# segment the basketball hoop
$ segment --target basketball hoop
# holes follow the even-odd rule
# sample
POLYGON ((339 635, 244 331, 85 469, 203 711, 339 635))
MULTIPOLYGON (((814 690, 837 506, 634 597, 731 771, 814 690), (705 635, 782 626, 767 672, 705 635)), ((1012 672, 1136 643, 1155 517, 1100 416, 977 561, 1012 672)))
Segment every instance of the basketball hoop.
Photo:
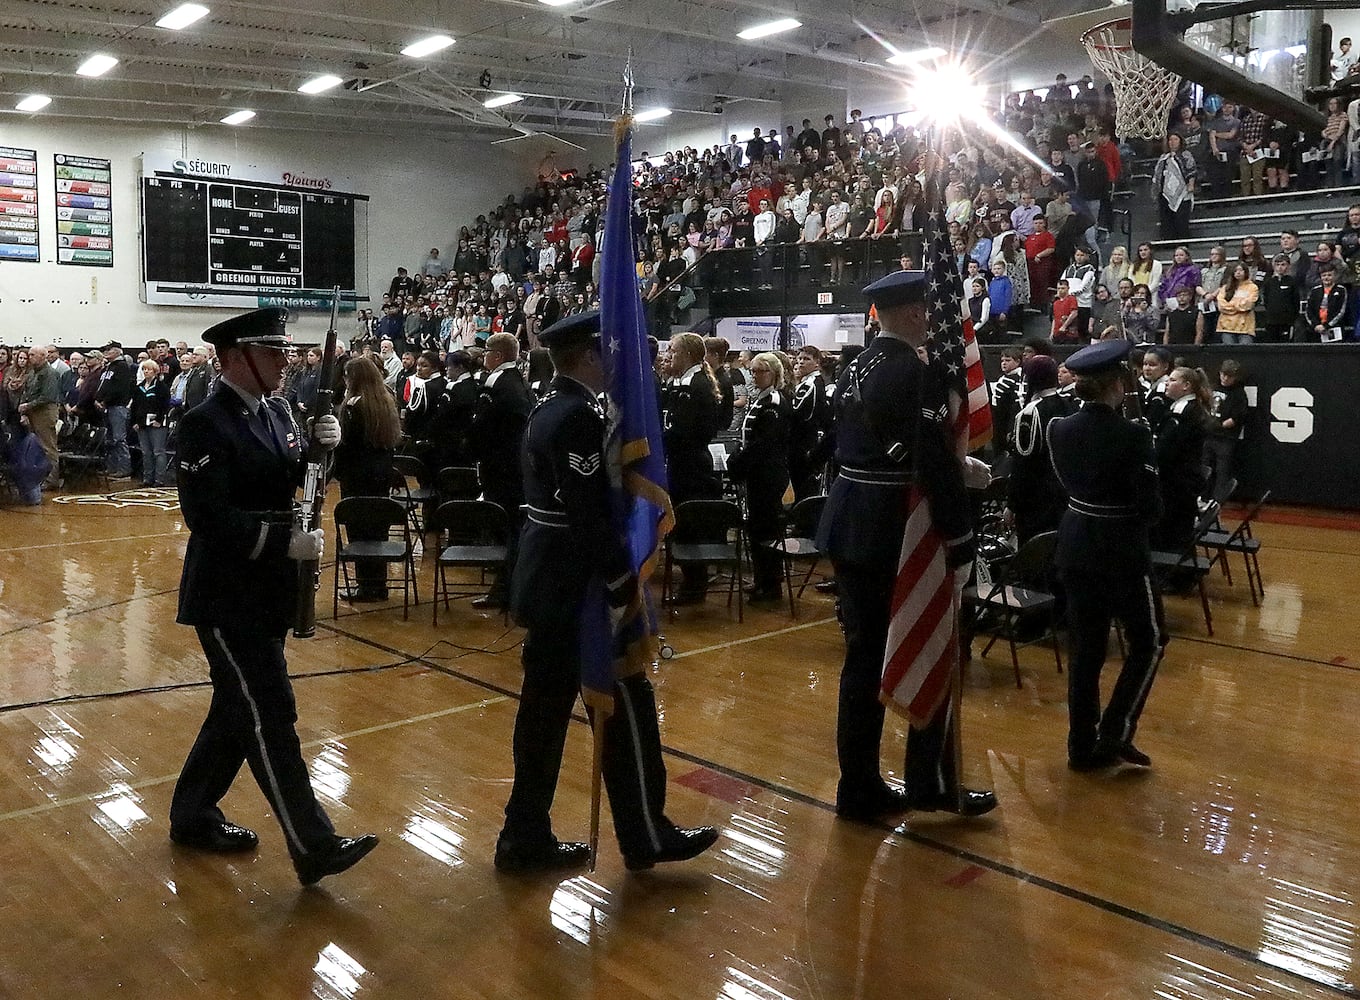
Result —
POLYGON ((1095 26, 1084 33, 1081 39, 1095 68, 1112 82, 1116 103, 1115 133, 1120 138, 1163 139, 1167 132, 1170 112, 1180 85, 1181 77, 1134 50, 1131 41, 1132 19, 1124 18, 1095 26))

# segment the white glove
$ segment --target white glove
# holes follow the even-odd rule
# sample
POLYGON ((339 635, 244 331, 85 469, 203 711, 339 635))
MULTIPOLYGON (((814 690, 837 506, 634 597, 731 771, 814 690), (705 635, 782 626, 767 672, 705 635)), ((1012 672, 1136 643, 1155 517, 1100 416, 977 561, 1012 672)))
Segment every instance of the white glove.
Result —
POLYGON ((327 450, 335 449, 341 441, 341 426, 339 421, 334 415, 326 414, 315 419, 312 428, 312 440, 320 447, 327 450))
POLYGON ((989 485, 991 477, 990 465, 972 456, 965 456, 964 477, 966 487, 973 489, 983 489, 989 485))
POLYGON ((294 526, 291 533, 287 552, 288 558, 299 561, 319 561, 324 551, 324 530, 319 528, 309 532, 294 526))

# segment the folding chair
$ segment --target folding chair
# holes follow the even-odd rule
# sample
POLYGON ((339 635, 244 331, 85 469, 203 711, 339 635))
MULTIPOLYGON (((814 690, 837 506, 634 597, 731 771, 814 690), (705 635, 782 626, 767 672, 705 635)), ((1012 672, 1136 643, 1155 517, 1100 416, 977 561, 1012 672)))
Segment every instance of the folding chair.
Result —
POLYGON ((808 562, 808 568, 799 585, 796 596, 800 600, 823 555, 816 545, 815 538, 827 497, 823 495, 807 497, 795 504, 786 515, 785 533, 779 539, 762 543, 764 547, 777 551, 782 555, 791 617, 797 617, 791 567, 797 561, 808 562))
POLYGON ((1218 520, 1219 506, 1218 502, 1211 502, 1197 517, 1194 533, 1185 548, 1179 552, 1153 550, 1151 554, 1152 575, 1154 583, 1164 593, 1168 580, 1176 576, 1193 576, 1197 587, 1208 635, 1213 636, 1212 616, 1208 601, 1205 580, 1212 564, 1208 558, 1198 555, 1197 550, 1206 534, 1218 520))
POLYGON ((424 464, 417 456, 397 454, 392 459, 393 476, 391 490, 391 497, 403 505, 409 519, 413 534, 419 538, 423 533, 421 513, 426 504, 431 504, 437 500, 436 491, 426 485, 428 474, 424 464), (417 483, 415 490, 410 487, 412 479, 417 483))
POLYGON ((65 448, 58 454, 59 476, 64 482, 85 476, 98 477, 102 480, 105 492, 111 491, 111 483, 108 476, 106 456, 107 427, 82 424, 72 430, 65 448))
POLYGON ((333 617, 338 618, 340 580, 343 572, 346 589, 352 586, 349 569, 360 561, 376 561, 384 564, 384 586, 395 582, 390 575, 390 565, 397 563, 402 565, 403 619, 409 619, 409 607, 412 602, 419 604, 412 540, 407 510, 395 499, 388 497, 351 496, 340 500, 334 511, 337 535, 333 596, 333 617), (400 529, 400 538, 394 537, 394 529, 400 529))
POLYGON ((690 564, 726 567, 729 572, 728 603, 729 609, 735 592, 739 622, 744 620, 743 565, 744 553, 741 506, 734 502, 726 500, 691 500, 680 504, 676 509, 676 525, 666 540, 662 598, 663 604, 670 602, 675 615, 671 579, 673 566, 690 564))
POLYGON ((1199 544, 1210 556, 1210 565, 1219 564, 1230 587, 1233 583, 1228 556, 1232 553, 1242 553, 1253 605, 1258 607, 1264 596, 1264 592, 1258 558, 1261 542, 1253 537, 1252 524, 1271 495, 1268 489, 1247 511, 1244 517, 1231 532, 1223 531, 1220 523, 1204 533, 1199 544))
POLYGON ((1008 642, 1017 688, 1022 686, 1016 645, 1027 645, 1039 639, 1023 639, 1017 644, 1017 631, 1022 623, 1046 615, 1049 622, 1044 634, 1050 639, 1058 672, 1063 670, 1057 633, 1056 598, 1051 590, 1053 558, 1057 540, 1057 532, 1047 532, 1032 537, 1007 561, 994 563, 996 570, 989 584, 985 580, 964 588, 961 602, 969 610, 967 642, 980 631, 990 631, 992 636, 981 654, 985 657, 997 640, 1004 637, 1008 642), (996 618, 996 627, 978 629, 990 615, 996 618))
MULTIPOLYGON (((434 569, 433 625, 437 626, 439 606, 442 598, 446 611, 450 596, 471 596, 486 592, 486 571, 498 569, 505 564, 508 548, 509 524, 506 512, 499 504, 481 500, 451 500, 441 504, 432 515, 429 530, 439 535, 439 550, 434 569), (446 570, 450 568, 474 568, 480 570, 480 582, 475 584, 448 583, 446 570)), ((508 621, 508 605, 504 617, 508 621)))

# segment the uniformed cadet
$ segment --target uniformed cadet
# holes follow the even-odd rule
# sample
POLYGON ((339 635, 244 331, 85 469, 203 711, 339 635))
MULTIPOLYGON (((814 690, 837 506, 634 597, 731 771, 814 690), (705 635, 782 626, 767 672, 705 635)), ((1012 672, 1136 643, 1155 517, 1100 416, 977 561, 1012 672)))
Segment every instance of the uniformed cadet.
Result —
POLYGON ((1077 377, 1077 393, 1086 403, 1075 415, 1051 421, 1047 435, 1054 468, 1070 498, 1059 529, 1055 564, 1064 585, 1070 637, 1068 761, 1073 770, 1095 770, 1123 761, 1147 767, 1151 760, 1133 745, 1134 734, 1165 645, 1160 604, 1151 584, 1149 529, 1159 519, 1161 507, 1152 436, 1147 427, 1124 418, 1118 410, 1124 398, 1124 362, 1131 346, 1123 340, 1100 342, 1074 353, 1065 363, 1077 377), (1101 713, 1099 679, 1106 656, 1111 619, 1120 621, 1128 653, 1106 709, 1101 713))
POLYGON ((822 447, 830 428, 831 418, 830 397, 826 390, 826 382, 821 372, 821 353, 816 347, 806 346, 799 350, 795 363, 794 376, 797 381, 792 395, 790 441, 790 474, 795 502, 822 493, 821 477, 826 462, 822 447))
MULTIPOLYGON (((549 392, 532 413, 524 439, 525 492, 529 510, 511 591, 514 620, 527 629, 522 656, 524 677, 513 737, 514 780, 495 854, 496 868, 513 873, 583 866, 589 856, 587 844, 558 841, 549 819, 570 718, 581 684, 581 599, 594 579, 604 582, 612 604, 623 607, 638 586, 621 541, 610 523, 608 472, 604 457, 605 416, 596 396, 604 387, 598 310, 565 318, 539 334, 540 341, 552 351, 556 374, 549 392)), ((718 832, 710 827, 681 829, 665 817, 665 776, 653 689, 641 673, 616 683, 614 711, 605 722, 603 775, 620 849, 630 871, 691 858, 715 844, 718 832)))
MULTIPOLYGON (((314 795, 295 729, 296 709, 284 654, 284 640, 295 616, 298 581, 297 561, 320 558, 323 532, 305 532, 294 524, 293 501, 303 470, 303 445, 286 400, 268 395, 277 387, 287 358, 286 309, 261 309, 217 324, 204 333, 204 341, 215 346, 223 368, 216 389, 201 405, 185 413, 178 426, 179 498, 190 531, 180 589, 177 622, 195 627, 208 661, 214 694, 206 718, 184 765, 170 806, 171 840, 187 847, 224 852, 250 850, 257 845, 256 833, 227 821, 218 805, 246 761, 280 823, 300 881, 306 885, 351 867, 377 844, 376 835, 340 838, 314 795)), ((341 439, 338 420, 330 413, 316 418, 312 433, 320 446, 333 449, 341 439)))
POLYGON ((727 464, 730 476, 745 487, 747 537, 750 543, 754 585, 748 592, 752 602, 779 601, 782 595, 783 562, 781 554, 762 544, 779 538, 783 528, 783 497, 789 485, 789 442, 790 426, 789 403, 784 388, 788 381, 782 359, 774 351, 756 354, 748 367, 754 381, 754 390, 745 407, 738 448, 729 456, 727 464))
POLYGON ((959 571, 971 562, 975 551, 962 463, 952 449, 943 425, 947 415, 947 389, 936 370, 927 367, 916 353, 927 341, 926 273, 899 270, 865 288, 865 294, 877 309, 882 332, 840 374, 835 395, 838 469, 818 533, 818 546, 832 558, 840 596, 839 610, 847 645, 840 686, 837 737, 840 774, 836 805, 838 816, 867 821, 909 810, 946 810, 975 816, 996 807, 992 792, 959 789, 953 750, 953 714, 947 701, 926 729, 911 728, 907 741, 904 792, 891 789, 881 777, 880 752, 884 713, 879 691, 889 624, 891 601, 905 529, 908 494, 915 476, 928 499, 935 527, 945 538, 948 565, 959 571))
MULTIPOLYGON (((721 426, 719 417, 721 396, 705 357, 704 342, 696 333, 683 333, 670 340, 670 367, 673 374, 662 390, 663 434, 672 503, 677 506, 689 500, 721 498, 721 487, 709 448, 721 426)), ((707 583, 707 567, 688 563, 681 569, 684 577, 676 603, 693 603, 703 599, 707 583)))
POLYGON ((1155 436, 1170 409, 1170 401, 1165 393, 1174 358, 1168 348, 1158 346, 1147 349, 1144 353, 1138 382, 1142 392, 1142 414, 1155 436))
POLYGON ((520 509, 524 501, 523 474, 520 463, 520 454, 526 420, 533 407, 533 397, 517 366, 519 343, 513 334, 492 334, 487 341, 485 361, 488 370, 474 411, 468 438, 472 453, 476 457, 479 479, 485 498, 504 509, 510 524, 510 540, 505 568, 497 573, 490 592, 471 603, 477 609, 500 609, 505 605, 507 585, 513 569, 522 517, 520 509))
POLYGON ((1022 545, 1035 535, 1056 530, 1067 507, 1067 496, 1053 469, 1047 446, 1047 427, 1053 419, 1070 415, 1078 409, 1076 401, 1060 393, 1058 387, 1058 367, 1052 358, 1039 355, 1024 363, 1024 381, 1032 397, 1016 417, 1012 434, 1013 460, 1008 481, 1008 507, 1014 515, 1016 535, 1022 545))

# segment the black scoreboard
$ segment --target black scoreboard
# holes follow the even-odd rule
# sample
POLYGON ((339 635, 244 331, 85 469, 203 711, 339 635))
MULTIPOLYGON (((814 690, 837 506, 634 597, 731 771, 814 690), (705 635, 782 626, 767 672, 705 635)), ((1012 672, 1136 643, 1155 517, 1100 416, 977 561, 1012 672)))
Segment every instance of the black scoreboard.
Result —
POLYGON ((159 172, 142 178, 142 223, 144 298, 150 304, 225 306, 241 308, 277 304, 320 308, 329 306, 331 289, 338 285, 346 302, 366 295, 367 197, 330 191, 314 191, 251 181, 213 179, 159 172))

